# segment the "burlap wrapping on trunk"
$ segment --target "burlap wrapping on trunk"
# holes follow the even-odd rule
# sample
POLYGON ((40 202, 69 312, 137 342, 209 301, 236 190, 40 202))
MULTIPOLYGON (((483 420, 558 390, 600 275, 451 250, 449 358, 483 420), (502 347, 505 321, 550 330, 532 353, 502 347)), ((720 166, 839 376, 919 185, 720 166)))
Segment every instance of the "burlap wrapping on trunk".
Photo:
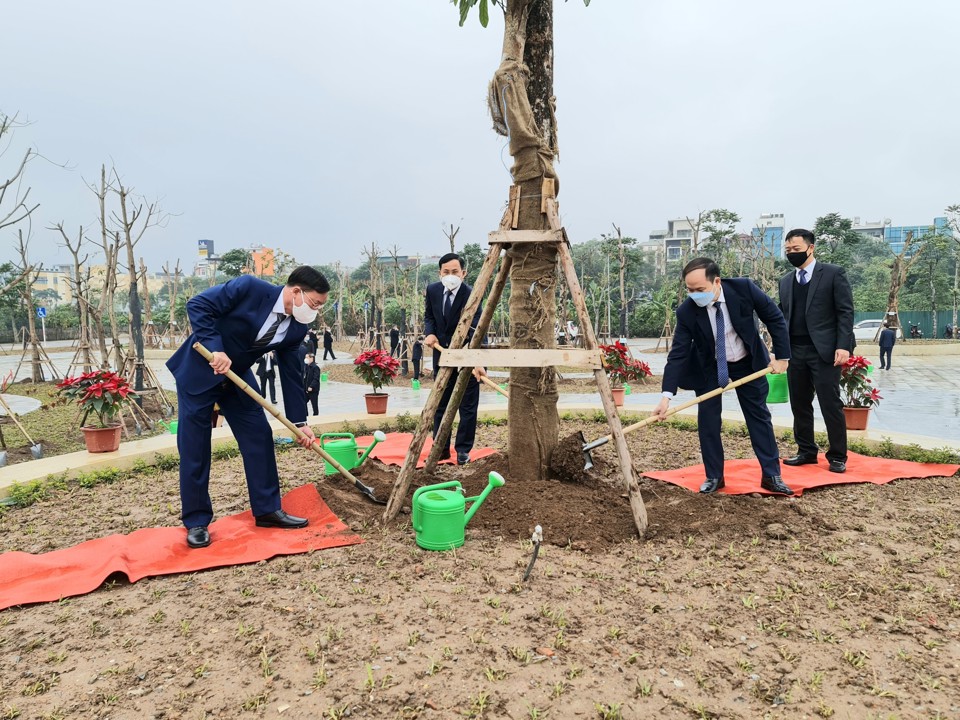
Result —
POLYGON ((553 152, 542 140, 537 128, 527 93, 528 68, 522 63, 512 59, 505 59, 495 73, 488 90, 488 103, 495 131, 509 139, 509 151, 514 160, 511 172, 514 183, 541 177, 556 178, 553 162, 553 152))

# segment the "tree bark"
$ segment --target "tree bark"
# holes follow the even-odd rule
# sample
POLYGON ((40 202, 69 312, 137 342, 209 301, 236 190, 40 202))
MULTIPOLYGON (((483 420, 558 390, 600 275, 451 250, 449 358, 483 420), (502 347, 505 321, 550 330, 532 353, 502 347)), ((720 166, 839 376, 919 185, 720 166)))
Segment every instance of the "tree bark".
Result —
MULTIPOLYGON (((509 404, 508 441, 511 477, 521 481, 544 479, 559 435, 558 395, 555 370, 551 368, 512 368, 510 374, 511 395, 509 404)), ((510 292, 509 305, 511 319, 510 346, 519 349, 555 348, 557 257, 556 245, 519 244, 507 251, 512 263, 510 275, 511 287, 518 290, 510 292)), ((522 48, 522 62, 530 70, 526 91, 542 150, 548 150, 551 158, 555 153, 553 110, 553 0, 521 1, 509 2, 505 29, 504 54, 510 56, 522 48)), ((549 228, 546 216, 541 213, 541 190, 545 174, 520 181, 520 204, 517 230, 544 230, 549 228)))

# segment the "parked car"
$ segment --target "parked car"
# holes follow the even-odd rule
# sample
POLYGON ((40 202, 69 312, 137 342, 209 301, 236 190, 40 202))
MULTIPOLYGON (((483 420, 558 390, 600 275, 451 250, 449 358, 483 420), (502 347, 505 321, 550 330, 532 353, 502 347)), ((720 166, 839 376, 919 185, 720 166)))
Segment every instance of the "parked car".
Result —
MULTIPOLYGON (((867 319, 855 324, 853 328, 856 341, 873 341, 877 338, 883 322, 881 319, 867 319)), ((902 328, 897 328, 897 339, 902 340, 904 336, 902 328)))

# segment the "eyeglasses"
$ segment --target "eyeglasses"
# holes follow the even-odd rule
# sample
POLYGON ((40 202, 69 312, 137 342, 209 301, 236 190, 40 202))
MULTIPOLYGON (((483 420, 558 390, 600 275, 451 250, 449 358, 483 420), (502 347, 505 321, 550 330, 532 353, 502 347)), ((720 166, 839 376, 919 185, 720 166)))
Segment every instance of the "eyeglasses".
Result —
POLYGON ((324 300, 312 298, 305 293, 301 288, 301 293, 303 300, 311 309, 315 310, 319 310, 324 304, 324 300))

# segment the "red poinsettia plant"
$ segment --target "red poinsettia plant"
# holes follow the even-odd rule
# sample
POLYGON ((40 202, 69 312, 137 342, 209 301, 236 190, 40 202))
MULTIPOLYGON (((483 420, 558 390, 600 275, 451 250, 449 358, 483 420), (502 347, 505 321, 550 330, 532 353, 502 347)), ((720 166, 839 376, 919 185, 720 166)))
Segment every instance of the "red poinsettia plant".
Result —
POLYGON ((379 394, 382 386, 392 384, 393 379, 397 376, 400 366, 400 361, 391 356, 389 352, 382 350, 370 350, 360 354, 354 361, 354 372, 366 382, 371 385, 375 394, 379 394))
POLYGON ((79 425, 83 426, 91 412, 97 415, 101 427, 109 427, 122 407, 138 397, 125 378, 115 372, 107 370, 99 370, 67 378, 57 384, 57 395, 68 401, 76 401, 82 413, 79 425))
POLYGON ((611 386, 620 387, 626 382, 631 381, 644 381, 646 377, 652 376, 652 371, 647 363, 636 359, 630 356, 628 347, 619 341, 607 345, 601 344, 602 360, 604 368, 611 381, 611 386))
POLYGON ((840 387, 843 397, 845 406, 856 408, 868 408, 878 405, 882 397, 868 376, 868 369, 871 364, 864 356, 851 356, 841 368, 841 376, 840 387))

